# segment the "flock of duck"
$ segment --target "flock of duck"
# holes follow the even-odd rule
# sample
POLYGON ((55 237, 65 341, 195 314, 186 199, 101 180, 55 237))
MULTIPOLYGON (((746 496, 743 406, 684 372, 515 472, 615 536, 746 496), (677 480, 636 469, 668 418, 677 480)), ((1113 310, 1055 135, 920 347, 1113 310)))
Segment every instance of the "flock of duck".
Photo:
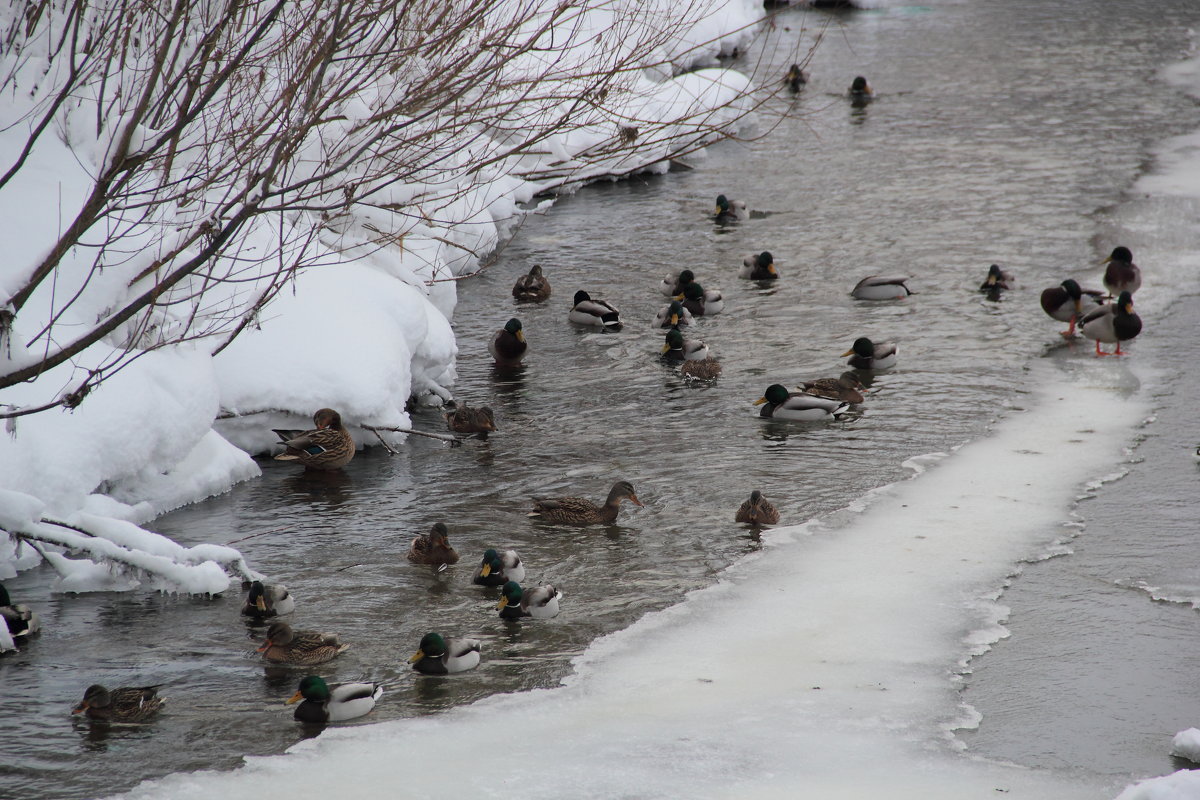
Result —
MULTIPOLYGON (((1115 344, 1113 355, 1122 355, 1121 344, 1138 336, 1143 323, 1133 309, 1132 296, 1141 285, 1141 274, 1128 248, 1118 246, 1105 261, 1104 290, 1083 288, 1072 278, 1041 292, 1040 301, 1045 314, 1070 326, 1061 336, 1073 337, 1077 331, 1095 342, 1097 355, 1108 355, 1100 344, 1115 344)), ((811 422, 837 417, 865 400, 866 389, 860 376, 892 368, 898 362, 898 345, 859 337, 843 355, 850 369, 837 376, 806 382, 792 390, 780 384, 770 384, 756 402, 761 417, 811 422)), ((720 314, 725 304, 720 291, 700 285, 693 270, 684 269, 667 274, 658 288, 668 300, 651 324, 665 331, 661 358, 691 380, 713 380, 722 369, 705 343, 684 334, 697 328, 696 319, 720 314)), ((553 585, 522 586, 526 570, 515 550, 487 549, 472 583, 501 589, 497 610, 502 620, 557 616, 562 593, 553 585)), ((325 407, 314 413, 312 430, 274 430, 284 451, 274 457, 317 470, 337 470, 351 462, 357 447, 337 411, 325 407)), ((362 716, 371 711, 384 689, 379 683, 349 683, 331 687, 319 676, 307 675, 286 703, 298 704, 293 717, 307 723, 337 722, 362 716)), ((258 651, 267 663, 308 667, 328 662, 349 648, 336 635, 298 629, 275 619, 258 651)), ((619 479, 601 505, 580 497, 534 498, 529 515, 554 524, 614 524, 624 500, 641 507, 631 483, 619 479)), ((152 716, 164 703, 155 686, 108 689, 100 684, 89 686, 74 711, 97 721, 138 722, 152 716)), ((480 664, 480 641, 428 632, 410 659, 413 670, 429 676, 467 671, 480 664)), ((618 332, 624 324, 618 308, 582 289, 575 293, 567 318, 571 324, 618 332)), ((294 612, 296 604, 285 586, 250 582, 242 614, 263 621, 294 612)), ((441 567, 460 561, 443 523, 411 541, 408 560, 441 567)), ((520 319, 512 318, 489 339, 488 350, 498 367, 519 366, 529 350, 520 319)), ((870 301, 900 300, 912 295, 905 275, 871 275, 858 282, 850 292, 855 299, 870 301)), ((491 408, 458 405, 444 415, 449 429, 456 433, 485 435, 498 429, 491 408)), ((0 614, 14 640, 30 636, 41 628, 37 615, 24 605, 14 604, 0 584, 0 614)), ((535 265, 513 286, 512 295, 520 303, 543 303, 551 297, 552 288, 540 265, 535 265)), ((735 521, 756 526, 777 524, 780 512, 756 489, 735 513, 735 521)), ((770 251, 745 256, 738 277, 767 284, 781 278, 770 251)), ((711 219, 722 225, 739 223, 751 218, 747 202, 718 195, 711 219)), ((993 264, 979 290, 993 300, 1015 285, 1012 274, 993 264)), ((860 75, 849 88, 850 100, 863 101, 874 96, 869 84, 860 75)), ((784 80, 795 92, 808 80, 798 65, 793 65, 784 80)))

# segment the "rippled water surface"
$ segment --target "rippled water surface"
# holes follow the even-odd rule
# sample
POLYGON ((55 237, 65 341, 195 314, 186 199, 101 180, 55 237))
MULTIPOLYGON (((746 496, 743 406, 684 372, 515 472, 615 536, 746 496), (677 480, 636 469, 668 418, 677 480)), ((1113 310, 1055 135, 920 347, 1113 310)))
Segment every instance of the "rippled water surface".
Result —
MULTIPOLYGON (((395 456, 373 446, 335 476, 306 475, 281 462, 263 461, 264 477, 156 521, 157 529, 184 542, 234 543, 257 568, 289 586, 299 602, 293 625, 337 631, 353 648, 318 673, 339 681, 367 678, 389 684, 371 720, 426 714, 497 692, 554 685, 588 642, 713 581, 721 569, 758 545, 752 533, 732 523, 734 510, 753 488, 764 490, 791 523, 828 512, 905 473, 902 460, 976 438, 996 416, 1025 402, 1026 366, 1058 338, 1035 298, 1065 272, 1086 274, 1112 246, 1106 225, 1154 141, 1197 126, 1196 108, 1152 77, 1157 67, 1182 55, 1200 10, 1190 2, 947 2, 835 16, 786 11, 763 43, 811 36, 831 21, 810 67, 814 76, 779 127, 763 141, 719 146, 690 170, 586 188, 525 223, 494 265, 461 285, 455 327, 460 347, 458 399, 495 408, 500 433, 456 446, 413 436, 395 456), (843 421, 811 425, 763 422, 751 404, 768 385, 838 374, 854 337, 901 342, 899 368, 876 376, 866 405, 843 421), (727 311, 695 326, 725 368, 713 384, 693 384, 657 360, 663 333, 650 329, 664 272, 685 267, 726 297, 727 311), (474 564, 487 546, 514 547, 530 565, 530 582, 553 581, 566 595, 555 620, 512 625, 495 617, 495 592, 470 585, 474 564), (532 523, 526 516, 530 494, 578 494, 600 501, 616 478, 631 480, 646 508, 623 507, 617 526, 575 529, 532 523), (405 661, 428 629, 483 639, 482 668, 447 680, 416 679, 405 661), (581 287, 616 304, 628 322, 620 333, 589 333, 565 322, 571 296, 581 287), (404 560, 410 539, 443 521, 464 561, 440 573, 404 560), (525 368, 498 374, 487 353, 486 340, 513 315, 521 317, 531 347, 525 368), (908 272, 915 295, 904 302, 864 303, 847 294, 859 277, 880 272, 908 272), (508 291, 533 262, 542 264, 555 289, 546 305, 516 308, 508 291), (783 278, 769 288, 736 278, 743 253, 772 251, 783 278), (757 214, 738 226, 716 227, 705 216, 718 192, 746 198, 757 214), (1018 273, 1021 286, 996 304, 975 291, 993 261, 1018 273), (841 95, 855 74, 868 75, 879 97, 865 108, 852 108, 841 95)), ((234 767, 244 753, 277 753, 304 736, 283 705, 300 674, 263 667, 253 650, 264 632, 241 621, 237 595, 210 600, 149 594, 51 595, 49 571, 36 570, 8 583, 12 594, 41 609, 48 629, 20 655, 1 660, 0 795, 25 798, 80 797, 113 792, 168 771, 234 767), (161 684, 169 709, 149 726, 97 728, 70 718, 69 709, 96 680, 111 685, 161 684)), ((444 431, 439 411, 425 407, 413 415, 417 428, 444 431)))

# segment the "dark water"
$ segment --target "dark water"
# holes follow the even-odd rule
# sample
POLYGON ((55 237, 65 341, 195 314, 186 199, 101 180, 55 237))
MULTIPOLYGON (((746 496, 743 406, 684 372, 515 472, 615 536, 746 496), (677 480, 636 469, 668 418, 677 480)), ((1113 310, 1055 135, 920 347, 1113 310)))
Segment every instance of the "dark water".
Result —
MULTIPOLYGON (((278 462, 263 462, 264 475, 224 496, 164 516, 153 527, 183 542, 235 543, 256 567, 291 587, 299 602, 293 625, 338 631, 353 649, 317 672, 338 681, 370 678, 390 685, 371 720, 424 714, 499 692, 554 685, 588 642, 711 582, 721 569, 758 545, 731 517, 753 487, 775 500, 790 523, 839 509, 868 489, 904 476, 903 459, 977 438, 1004 409, 1024 403, 1026 366, 1058 339, 1035 296, 1067 274, 1097 277, 1128 188, 1155 140, 1200 126, 1196 106, 1152 78, 1157 67, 1181 57, 1200 10, 1193 2, 967 2, 963 0, 837 16, 811 66, 813 78, 779 127, 763 141, 717 147, 691 171, 590 187, 526 223, 490 270, 460 285, 458 398, 495 408, 501 433, 456 447, 414 436, 394 457, 372 447, 337 476, 311 477, 278 462), (902 342, 900 367, 877 378, 863 412, 839 423, 805 425, 764 423, 751 404, 768 384, 839 374, 842 353, 859 335, 902 342), (686 267, 726 297, 727 311, 696 326, 725 368, 715 384, 693 385, 656 360, 662 336, 647 324, 663 300, 656 287, 666 270, 686 267), (493 544, 519 550, 533 580, 554 582, 565 592, 562 615, 551 621, 513 626, 496 619, 493 593, 469 585, 478 554, 493 544), (622 511, 618 526, 576 530, 532 523, 526 517, 528 495, 570 493, 600 500, 618 477, 631 480, 646 508, 622 511), (416 680, 405 662, 426 630, 481 638, 486 658, 480 669, 450 680, 416 680), (566 323, 570 297, 580 287, 611 300, 628 321, 619 334, 590 334, 566 323), (436 521, 445 522, 464 562, 441 573, 405 562, 409 540, 436 521), (513 314, 522 318, 532 351, 516 375, 493 371, 485 342, 513 314), (866 304, 847 295, 860 276, 905 271, 918 294, 905 302, 866 304), (548 305, 515 309, 508 290, 531 263, 541 263, 555 288, 548 305), (735 277, 744 252, 773 251, 783 280, 765 289, 735 277), (718 192, 748 199, 756 217, 736 227, 718 228, 704 218, 718 192), (992 304, 974 291, 994 260, 1018 273, 1022 287, 992 304), (868 75, 880 96, 866 108, 851 108, 840 95, 856 73, 868 75)), ((43 612, 48 630, 20 655, 1 660, 0 795, 26 798, 79 797, 114 792, 168 771, 235 767, 243 754, 278 753, 303 736, 282 704, 299 674, 265 669, 252 650, 263 633, 238 619, 239 598, 197 599, 140 592, 66 597, 49 594, 45 569, 20 575, 9 590, 43 612), (170 709, 150 726, 102 730, 71 719, 67 711, 96 680, 113 685, 162 684, 170 709)), ((1037 714, 1029 710, 985 742, 982 730, 971 746, 983 755, 1007 755, 1037 714)), ((813 34, 828 17, 788 11, 761 45, 813 34)), ((1027 670, 1006 660, 1006 642, 991 657, 998 686, 1019 692, 1027 670)), ((1030 744, 1022 763, 1093 757, 1030 744)), ((1131 771, 1162 772, 1161 751, 1143 753, 1131 771)), ((1136 351, 1144 361, 1166 353, 1147 330, 1136 351)), ((413 417, 419 428, 443 430, 438 412, 424 408, 413 417)), ((982 669, 967 695, 988 716, 984 682, 982 669)), ((1119 589, 1139 605, 1155 607, 1137 590, 1119 589)), ((1031 596, 1026 614, 1037 615, 1048 601, 1031 596)), ((1110 513, 1118 526, 1129 500, 1110 513)), ((1070 558, 1038 565, 1048 573, 1070 558)))

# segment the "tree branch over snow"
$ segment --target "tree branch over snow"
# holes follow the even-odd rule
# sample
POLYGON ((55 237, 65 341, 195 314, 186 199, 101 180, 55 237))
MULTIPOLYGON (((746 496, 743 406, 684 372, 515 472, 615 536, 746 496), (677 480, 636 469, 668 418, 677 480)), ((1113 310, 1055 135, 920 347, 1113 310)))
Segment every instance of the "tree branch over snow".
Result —
MULTIPOLYGON (((19 259, 0 268, 0 389, 36 379, 63 364, 75 372, 24 409, 0 407, 1 418, 79 404, 90 390, 145 352, 187 341, 203 341, 217 353, 248 327, 299 271, 375 255, 412 234, 443 237, 463 201, 478 202, 479 188, 506 174, 530 182, 541 192, 610 175, 622 176, 733 135, 750 113, 784 114, 777 75, 754 85, 727 72, 664 80, 694 65, 703 52, 682 52, 678 43, 698 20, 693 6, 656 0, 311 0, 172 0, 171 4, 18 0, 0 20, 0 86, 9 107, 0 112, 0 193, 30 199, 46 224, 24 233, 19 259), (49 165, 64 171, 57 195, 42 189, 40 175, 49 165)), ((462 245, 464 263, 483 254, 462 245)), ((431 269, 420 280, 441 280, 431 269)))

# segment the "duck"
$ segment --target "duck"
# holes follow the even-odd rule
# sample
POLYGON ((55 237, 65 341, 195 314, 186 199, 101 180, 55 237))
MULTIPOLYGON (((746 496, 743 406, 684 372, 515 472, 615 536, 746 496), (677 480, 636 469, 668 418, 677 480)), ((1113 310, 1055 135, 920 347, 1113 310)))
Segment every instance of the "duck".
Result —
POLYGON ((530 269, 527 275, 519 277, 512 289, 512 295, 519 302, 543 302, 551 296, 551 285, 545 277, 541 265, 534 264, 530 269))
POLYGON ((372 710, 383 692, 383 685, 376 683, 348 683, 329 687, 321 676, 310 675, 301 679, 297 691, 284 703, 288 705, 299 703, 294 712, 294 720, 306 723, 319 724, 344 721, 364 716, 372 710))
POLYGON ((1114 304, 1105 305, 1093 310, 1079 320, 1079 327, 1084 336, 1096 342, 1096 352, 1097 356, 1112 355, 1122 355, 1120 342, 1132 340, 1142 331, 1142 320, 1133 310, 1132 292, 1122 291, 1114 304), (1102 351, 1101 342, 1115 344, 1117 349, 1111 354, 1102 351))
POLYGON ((559 600, 563 594, 552 585, 543 585, 524 589, 518 582, 510 580, 503 585, 501 598, 496 607, 502 619, 511 619, 528 616, 537 619, 549 619, 559 614, 559 600))
POLYGON ((895 343, 888 342, 878 343, 872 342, 868 337, 859 337, 853 344, 851 349, 842 354, 842 358, 849 356, 848 365, 856 369, 865 370, 887 369, 893 367, 897 361, 898 347, 895 343))
POLYGON ((783 81, 793 93, 798 93, 808 81, 808 74, 801 68, 799 64, 793 63, 789 68, 785 76, 783 81))
POLYGON ((518 366, 526 354, 527 344, 521 321, 515 317, 507 321, 502 329, 496 331, 489 343, 488 349, 496 364, 500 366, 518 366))
POLYGON ((443 675, 467 671, 476 667, 480 662, 481 642, 475 639, 459 638, 446 639, 440 633, 431 632, 424 635, 415 654, 409 658, 414 670, 423 674, 434 675, 443 675))
POLYGON ((752 491, 749 499, 743 502, 737 511, 735 517, 736 522, 749 524, 758 527, 765 525, 772 525, 778 523, 780 516, 778 510, 757 489, 752 491))
POLYGON ((480 433, 484 434, 497 431, 493 409, 487 406, 477 408, 465 405, 459 405, 451 412, 444 413, 449 430, 458 433, 480 433))
POLYGON ((690 325, 694 323, 694 316, 679 301, 673 300, 667 305, 662 307, 657 314, 653 324, 655 328, 674 328, 685 325, 690 325))
POLYGON ((852 372, 846 371, 836 378, 824 378, 803 382, 798 389, 802 393, 825 398, 837 400, 851 404, 860 404, 864 402, 866 389, 857 376, 852 372))
POLYGON ((1074 279, 1066 279, 1058 286, 1045 289, 1040 296, 1041 307, 1053 319, 1069 323, 1068 331, 1059 332, 1065 338, 1073 337, 1078 319, 1094 310, 1102 305, 1103 292, 1092 289, 1083 289, 1074 279))
POLYGON ((1115 297, 1126 291, 1131 295, 1140 288, 1142 281, 1140 268, 1134 263, 1131 251, 1127 247, 1119 246, 1114 248, 1108 258, 1103 262, 1107 265, 1103 278, 1103 283, 1111 296, 1115 297))
POLYGON ((612 524, 616 521, 621 502, 627 499, 636 506, 644 507, 638 499, 631 484, 623 479, 613 484, 603 505, 598 505, 584 498, 574 497, 546 498, 533 498, 533 509, 528 516, 537 517, 546 522, 570 524, 612 524))
POLYGON ((680 373, 686 377, 698 380, 713 380, 720 376, 722 369, 720 363, 711 356, 701 360, 686 360, 680 364, 680 373))
POLYGON ((158 696, 157 692, 158 686, 138 687, 121 687, 110 691, 101 684, 93 684, 86 689, 82 701, 73 709, 72 713, 82 713, 92 720, 107 722, 141 722, 153 715, 163 706, 165 699, 158 696))
POLYGON ((426 564, 439 566, 445 564, 451 565, 459 562, 459 556, 453 547, 448 543, 448 532, 446 527, 443 523, 439 522, 434 524, 428 534, 419 535, 412 540, 407 556, 408 561, 420 564, 426 564))
POLYGON ((606 301, 592 298, 586 291, 580 290, 575 293, 573 304, 568 316, 569 321, 577 325, 593 326, 611 330, 618 330, 622 327, 618 310, 606 301))
POLYGON ((979 291, 983 293, 998 293, 999 291, 1011 289, 1015 284, 1015 280, 1012 274, 1004 270, 998 264, 992 264, 989 268, 985 281, 979 286, 979 291))
POLYGON ((668 297, 673 298, 682 293, 684 286, 696 279, 692 270, 685 269, 670 272, 665 276, 659 286, 660 293, 668 297))
POLYGON ((853 80, 848 92, 851 99, 862 100, 869 99, 874 97, 874 91, 864 76, 856 76, 853 80))
POLYGON ((756 255, 749 255, 743 258, 743 265, 739 273, 739 277, 760 281, 779 279, 779 274, 774 264, 772 253, 764 251, 756 255))
POLYGON ((685 286, 682 293, 674 299, 681 301, 685 309, 691 312, 692 316, 712 316, 721 312, 724 307, 723 297, 719 291, 713 290, 706 290, 698 283, 694 281, 685 286))
POLYGON ((667 331, 662 349, 662 357, 669 362, 676 363, 687 361, 701 361, 710 358, 709 349, 704 342, 693 339, 685 340, 681 332, 676 327, 667 331))
POLYGON ((525 567, 517 552, 511 549, 499 551, 493 548, 488 548, 483 555, 480 568, 473 579, 473 584, 487 586, 501 586, 509 580, 520 582, 524 579, 526 572, 525 567))
POLYGON ((19 637, 26 637, 38 633, 41 627, 40 617, 24 604, 13 604, 5 586, 0 583, 0 616, 3 620, 11 637, 15 640, 19 637))
POLYGON ((241 610, 241 614, 260 620, 295 611, 295 602, 287 587, 281 584, 271 584, 256 580, 250 583, 247 598, 241 610))
POLYGON ((862 300, 883 300, 902 299, 914 293, 904 284, 910 276, 898 275, 872 275, 864 278, 857 283, 851 293, 854 298, 862 300))
POLYGON ((744 221, 750 217, 748 207, 745 201, 728 199, 723 193, 716 197, 716 207, 714 213, 714 221, 721 223, 744 221))
POLYGON ((763 406, 759 413, 760 417, 794 421, 815 421, 832 418, 845 411, 849 404, 840 401, 798 392, 790 392, 781 384, 772 384, 754 404, 763 406))
POLYGON ((257 650, 268 661, 279 664, 302 665, 316 665, 330 661, 349 648, 349 644, 343 644, 336 635, 312 631, 295 631, 287 623, 276 621, 268 628, 266 640, 257 650))
POLYGON ((307 468, 317 470, 335 470, 345 466, 354 458, 356 448, 354 440, 344 427, 339 413, 333 409, 322 408, 315 413, 313 419, 315 428, 307 431, 272 429, 287 449, 273 458, 283 461, 299 461, 307 468))

